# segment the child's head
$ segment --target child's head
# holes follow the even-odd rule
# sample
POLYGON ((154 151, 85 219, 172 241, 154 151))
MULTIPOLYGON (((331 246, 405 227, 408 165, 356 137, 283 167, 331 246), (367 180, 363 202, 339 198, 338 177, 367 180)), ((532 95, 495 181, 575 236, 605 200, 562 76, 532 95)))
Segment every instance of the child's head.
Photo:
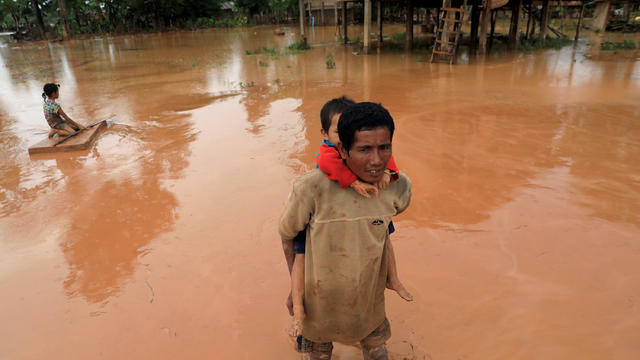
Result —
POLYGON ((42 96, 44 100, 46 97, 51 98, 57 98, 58 95, 59 85, 51 83, 44 84, 42 96))
POLYGON ((324 139, 335 145, 339 142, 339 138, 337 129, 338 127, 338 121, 341 113, 348 107, 355 104, 353 100, 345 96, 332 99, 323 106, 320 113, 322 126, 321 133, 324 139))

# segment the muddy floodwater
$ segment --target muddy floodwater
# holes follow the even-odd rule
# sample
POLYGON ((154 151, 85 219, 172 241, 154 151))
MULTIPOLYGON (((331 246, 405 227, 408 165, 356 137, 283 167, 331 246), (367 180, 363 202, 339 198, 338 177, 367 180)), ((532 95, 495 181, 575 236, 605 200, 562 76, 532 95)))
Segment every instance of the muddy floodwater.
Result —
MULTIPOLYGON (((387 311, 393 333, 388 345, 392 359, 640 359, 640 64, 634 54, 604 55, 590 50, 585 39, 578 47, 505 56, 454 66, 424 62, 420 54, 389 50, 362 56, 355 47, 336 45, 333 28, 314 30, 312 50, 291 55, 285 49, 296 35, 275 36, 271 27, 107 37, 61 43, 14 44, 4 37, 0 47, 0 359, 298 359, 285 334, 290 319, 283 304, 290 285, 276 227, 293 178, 312 168, 321 139, 319 110, 327 99, 346 94, 357 100, 381 101, 397 121, 393 149, 397 164, 413 181, 413 201, 408 211, 397 218, 393 240, 401 279, 416 298, 412 303, 403 302, 395 293, 387 292, 387 311), (61 83, 59 104, 73 119, 86 125, 107 118, 110 126, 90 150, 66 154, 29 156, 26 149, 48 134, 40 96, 44 82, 61 83), (263 47, 276 49, 252 56, 246 53, 263 47), (327 70, 329 52, 337 65, 327 70)), ((334 359, 361 359, 358 347, 337 345, 334 359)))

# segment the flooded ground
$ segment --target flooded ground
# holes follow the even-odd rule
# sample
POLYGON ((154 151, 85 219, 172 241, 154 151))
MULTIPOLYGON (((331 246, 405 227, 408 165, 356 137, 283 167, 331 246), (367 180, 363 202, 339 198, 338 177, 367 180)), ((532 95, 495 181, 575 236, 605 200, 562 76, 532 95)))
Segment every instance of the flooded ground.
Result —
MULTIPOLYGON (((0 53, 0 359, 205 359, 297 359, 284 334, 290 318, 283 307, 289 284, 276 227, 292 179, 312 167, 320 140, 319 110, 326 100, 346 93, 355 99, 381 102, 395 117, 394 155, 399 166, 413 180, 413 206, 398 219, 393 239, 401 277, 417 300, 410 304, 387 292, 387 311, 394 332, 388 346, 393 359, 639 359, 640 355, 640 69, 636 56, 603 56, 589 52, 584 42, 577 48, 523 54, 453 67, 416 61, 419 55, 388 51, 358 56, 356 48, 334 45, 334 28, 316 30, 312 41, 326 44, 297 55, 283 54, 295 34, 277 37, 269 27, 112 37, 61 43, 3 44, 0 53), (28 157, 27 148, 47 135, 40 95, 44 82, 61 83, 60 104, 74 120, 87 124, 107 118, 111 125, 91 150, 78 153, 28 157), (279 56, 245 54, 263 46, 281 49, 279 56), (336 68, 328 71, 325 63, 328 52, 335 58, 336 68)), ((360 359, 358 348, 337 345, 334 359, 360 359)))

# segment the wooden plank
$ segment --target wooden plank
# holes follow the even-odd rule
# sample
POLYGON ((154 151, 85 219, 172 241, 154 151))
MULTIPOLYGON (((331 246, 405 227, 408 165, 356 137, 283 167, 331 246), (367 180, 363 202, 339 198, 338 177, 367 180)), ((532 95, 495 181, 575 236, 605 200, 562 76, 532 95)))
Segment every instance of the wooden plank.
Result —
POLYGON ((449 52, 443 51, 434 50, 433 53, 436 54, 450 56, 454 55, 453 54, 449 52))
POLYGON ((465 11, 459 8, 443 8, 440 10, 444 11, 457 12, 463 12, 465 11))
POLYGON ((89 149, 98 136, 106 127, 106 120, 101 122, 97 125, 58 145, 54 146, 61 138, 47 138, 31 146, 28 150, 29 154, 65 152, 89 149))

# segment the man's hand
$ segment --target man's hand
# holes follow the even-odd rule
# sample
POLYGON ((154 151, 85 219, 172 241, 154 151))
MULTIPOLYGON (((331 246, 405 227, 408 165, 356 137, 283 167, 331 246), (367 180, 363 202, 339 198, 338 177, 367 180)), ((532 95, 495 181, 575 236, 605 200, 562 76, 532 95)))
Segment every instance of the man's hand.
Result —
POLYGON ((382 177, 382 178, 377 184, 378 189, 383 190, 388 186, 391 180, 391 175, 387 172, 385 170, 385 172, 382 177))
POLYGON ((368 193, 373 193, 377 198, 378 194, 378 187, 375 185, 369 184, 356 179, 350 186, 357 192, 361 195, 367 198, 369 198, 372 196, 368 193))

